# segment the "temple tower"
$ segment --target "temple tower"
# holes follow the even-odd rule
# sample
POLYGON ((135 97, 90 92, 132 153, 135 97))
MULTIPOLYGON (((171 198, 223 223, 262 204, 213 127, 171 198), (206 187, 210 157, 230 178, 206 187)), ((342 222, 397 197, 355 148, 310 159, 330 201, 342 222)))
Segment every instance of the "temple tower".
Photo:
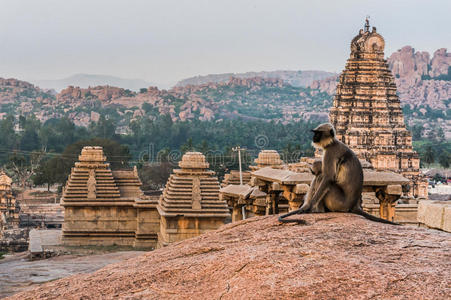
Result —
POLYGON ((393 76, 384 57, 385 42, 383 37, 377 33, 374 26, 371 32, 368 20, 366 20, 364 29, 360 29, 359 34, 351 41, 351 53, 344 70, 340 76, 329 117, 337 132, 337 138, 348 145, 359 157, 368 161, 378 170, 389 170, 400 173, 411 180, 410 196, 427 198, 427 182, 419 176, 419 158, 417 153, 413 151, 411 134, 406 128, 399 98, 396 93, 396 87, 393 76))
POLYGON ((72 169, 61 198, 61 204, 65 209, 65 218, 62 230, 64 245, 118 245, 140 247, 156 247, 159 218, 156 208, 157 200, 144 196, 140 188, 141 184, 136 170, 111 171, 109 164, 106 160, 102 147, 88 146, 82 149, 79 160, 72 169))
POLYGON ((176 169, 169 179, 164 190, 157 207, 160 217, 160 231, 158 235, 158 246, 162 247, 174 242, 197 236, 205 232, 216 229, 225 223, 226 218, 230 217, 226 201, 219 199, 219 184, 218 179, 213 171, 208 170, 209 165, 202 153, 196 152, 187 152, 179 163, 180 169, 176 169))
POLYGON ((250 166, 250 169, 255 171, 256 170, 266 167, 271 167, 277 169, 281 169, 283 166, 283 162, 280 157, 279 153, 275 150, 261 150, 258 155, 258 156, 254 161, 256 165, 257 166, 250 166))

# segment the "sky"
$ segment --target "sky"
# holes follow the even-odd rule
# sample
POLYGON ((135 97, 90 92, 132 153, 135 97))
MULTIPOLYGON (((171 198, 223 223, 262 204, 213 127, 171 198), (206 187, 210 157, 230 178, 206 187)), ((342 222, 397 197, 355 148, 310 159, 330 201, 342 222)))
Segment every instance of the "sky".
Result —
POLYGON ((384 36, 386 43, 386 56, 406 45, 411 45, 417 50, 432 52, 439 48, 451 48, 451 0, 379 0, 375 1, 353 0, 151 0, 144 1, 86 0, 0 0, 0 77, 26 80, 41 79, 59 79, 78 73, 103 74, 129 78, 139 78, 158 84, 168 85, 190 76, 234 72, 285 70, 318 70, 341 72, 350 53, 349 46, 351 40, 363 26, 365 17, 369 14, 371 26, 376 26, 378 32, 384 36))

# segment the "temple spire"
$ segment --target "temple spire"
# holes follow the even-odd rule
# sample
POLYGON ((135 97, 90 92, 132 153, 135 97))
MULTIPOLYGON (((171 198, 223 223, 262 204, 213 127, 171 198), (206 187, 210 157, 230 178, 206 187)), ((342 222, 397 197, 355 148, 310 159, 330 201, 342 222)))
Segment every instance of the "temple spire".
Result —
POLYGON ((367 16, 365 20, 365 24, 364 29, 365 27, 365 32, 369 32, 370 25, 369 24, 369 18, 371 17, 367 16))

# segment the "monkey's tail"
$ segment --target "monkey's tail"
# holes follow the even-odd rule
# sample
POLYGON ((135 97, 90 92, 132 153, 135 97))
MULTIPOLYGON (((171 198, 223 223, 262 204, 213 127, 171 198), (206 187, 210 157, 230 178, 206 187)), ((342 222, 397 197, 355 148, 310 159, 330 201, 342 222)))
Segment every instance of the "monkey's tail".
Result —
POLYGON ((400 225, 399 223, 391 222, 391 221, 380 218, 367 213, 360 208, 360 207, 356 207, 351 211, 354 213, 362 216, 369 220, 382 223, 394 225, 400 225))
POLYGON ((299 209, 292 211, 283 215, 279 216, 278 221, 282 223, 292 223, 305 224, 305 222, 304 220, 300 220, 292 219, 288 220, 284 219, 292 215, 299 214, 303 213, 303 210, 299 209))

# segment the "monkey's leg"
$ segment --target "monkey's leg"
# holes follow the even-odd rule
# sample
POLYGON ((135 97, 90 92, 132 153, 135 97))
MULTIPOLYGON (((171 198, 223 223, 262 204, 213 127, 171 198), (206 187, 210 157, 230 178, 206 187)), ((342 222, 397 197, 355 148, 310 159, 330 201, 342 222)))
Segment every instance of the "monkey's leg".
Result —
POLYGON ((322 174, 318 174, 320 175, 315 176, 311 183, 308 191, 304 198, 304 202, 301 208, 305 212, 310 211, 317 204, 313 205, 312 200, 314 195, 318 189, 319 186, 323 178, 322 174))
POLYGON ((324 198, 324 204, 327 209, 332 212, 348 212, 350 208, 347 200, 345 195, 343 191, 339 186, 335 184, 331 184, 331 185, 328 192, 324 198))
MULTIPOLYGON (((311 206, 313 207, 309 210, 313 213, 323 213, 327 210, 325 210, 324 200, 322 200, 318 201, 314 206, 311 206)), ((327 198, 327 195, 326 196, 327 198)))

